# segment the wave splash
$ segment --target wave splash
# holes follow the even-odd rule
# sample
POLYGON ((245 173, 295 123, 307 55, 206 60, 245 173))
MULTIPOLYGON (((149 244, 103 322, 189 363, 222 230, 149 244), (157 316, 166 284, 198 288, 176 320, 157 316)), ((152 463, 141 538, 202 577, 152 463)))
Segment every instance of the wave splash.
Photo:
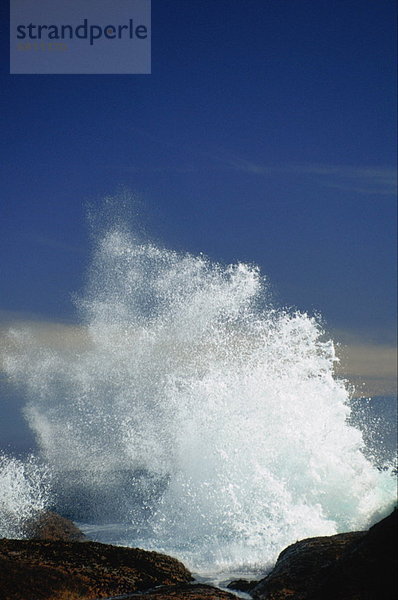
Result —
POLYGON ((335 352, 332 341, 325 341, 319 322, 306 314, 275 309, 267 301, 267 287, 257 268, 243 264, 224 267, 201 256, 182 255, 139 240, 124 227, 109 228, 97 242, 86 292, 77 302, 81 323, 79 338, 73 348, 44 348, 26 331, 13 331, 15 351, 6 357, 7 374, 25 386, 29 399, 25 414, 37 436, 41 458, 54 474, 53 499, 62 513, 88 523, 125 523, 125 528, 117 541, 175 554, 197 571, 255 565, 275 558, 280 550, 297 539, 365 527, 376 512, 386 510, 394 499, 394 482, 389 473, 379 471, 364 457, 361 431, 348 424, 348 394, 345 384, 334 377, 335 352))
POLYGON ((25 536, 25 527, 39 514, 51 505, 51 474, 48 468, 42 462, 32 455, 23 460, 0 453, 0 537, 21 538, 25 536))

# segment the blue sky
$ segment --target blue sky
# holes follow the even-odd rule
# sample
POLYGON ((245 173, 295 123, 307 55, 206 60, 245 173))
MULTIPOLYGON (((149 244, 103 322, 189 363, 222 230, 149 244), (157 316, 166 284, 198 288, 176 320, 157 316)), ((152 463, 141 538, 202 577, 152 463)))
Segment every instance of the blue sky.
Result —
MULTIPOLYGON (((74 322, 75 316, 70 294, 83 288, 90 247, 84 206, 124 187, 130 189, 142 214, 140 218, 151 235, 167 246, 195 253, 201 251, 217 261, 230 262, 240 260, 257 263, 269 278, 279 303, 322 314, 329 328, 383 344, 394 344, 396 325, 396 224, 395 1, 383 0, 152 0, 152 75, 9 75, 7 35, 1 35, 2 53, 0 80, 1 219, 0 224, 1 279, 0 314, 4 320, 18 314, 48 321, 74 322)), ((5 29, 9 26, 7 11, 1 17, 5 29)))

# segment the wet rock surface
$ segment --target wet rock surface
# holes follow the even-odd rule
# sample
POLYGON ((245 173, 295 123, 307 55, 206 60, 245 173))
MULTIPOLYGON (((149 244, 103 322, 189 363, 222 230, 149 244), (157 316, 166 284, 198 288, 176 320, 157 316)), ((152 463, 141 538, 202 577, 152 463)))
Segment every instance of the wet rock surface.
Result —
POLYGON ((176 559, 154 552, 118 547, 92 542, 75 542, 28 540, 12 540, 2 539, 0 543, 0 596, 2 600, 42 600, 70 598, 92 599, 145 591, 160 585, 173 585, 191 581, 192 577, 189 571, 176 559))
POLYGON ((304 539, 290 546, 279 555, 276 565, 269 575, 262 580, 250 592, 256 600, 283 598, 306 598, 316 578, 321 576, 327 566, 336 560, 340 558, 346 545, 363 536, 362 532, 304 539))
POLYGON ((71 521, 51 511, 46 512, 41 514, 36 518, 26 523, 25 528, 25 537, 29 539, 72 541, 84 541, 87 539, 84 533, 71 521))
MULTIPOLYGON (((56 536, 77 536, 82 539, 80 531, 70 522, 49 512, 34 524, 32 531, 35 536, 53 537, 54 539, 0 540, 0 600, 98 600, 102 598, 140 598, 144 600, 233 600, 237 595, 207 585, 195 583, 189 571, 178 560, 158 553, 91 542, 65 541, 56 536)), ((397 582, 397 510, 367 531, 346 533, 302 540, 286 548, 280 555, 274 568, 268 576, 258 582, 237 580, 230 583, 229 588, 250 593, 255 600, 394 600, 398 597, 397 582)))
POLYGON ((259 583, 258 581, 242 579, 237 579, 239 580, 234 580, 230 582, 227 586, 228 589, 245 592, 246 593, 250 593, 251 590, 259 583))
POLYGON ((345 533, 327 537, 320 537, 305 539, 290 546, 281 553, 272 572, 249 591, 255 600, 392 600, 398 597, 397 588, 397 549, 396 545, 397 527, 397 510, 391 515, 375 525, 369 531, 345 533))
MULTIPOLYGON (((397 543, 398 531, 397 509, 391 515, 370 528, 362 538, 347 548, 340 561, 330 566, 324 580, 319 587, 318 597, 327 600, 333 600, 337 598, 341 600, 393 600, 398 598, 398 547, 397 543)), ((310 600, 316 600, 316 596, 312 595, 310 600)))
POLYGON ((148 593, 132 596, 130 600, 134 600, 139 597, 143 600, 167 600, 171 599, 178 600, 237 600, 236 596, 232 594, 210 586, 201 584, 184 584, 186 585, 170 586, 166 588, 151 591, 148 593))

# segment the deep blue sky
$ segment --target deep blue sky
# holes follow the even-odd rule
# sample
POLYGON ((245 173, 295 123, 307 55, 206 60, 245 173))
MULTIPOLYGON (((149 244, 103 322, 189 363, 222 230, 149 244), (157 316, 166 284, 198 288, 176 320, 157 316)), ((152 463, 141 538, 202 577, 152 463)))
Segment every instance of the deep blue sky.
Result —
MULTIPOLYGON (((1 267, 0 311, 23 311, 47 320, 74 320, 74 309, 69 295, 82 287, 89 258, 88 230, 84 218, 86 201, 97 201, 125 185, 139 199, 147 229, 167 246, 196 253, 201 251, 220 262, 243 260, 259 264, 272 283, 280 303, 323 313, 328 326, 390 341, 394 337, 396 313, 396 212, 394 184, 396 124, 395 101, 395 1, 385 0, 152 0, 152 75, 9 75, 7 34, 1 36, 0 119, 1 178, 0 239, 1 267)), ((5 31, 8 26, 7 9, 1 14, 5 31)))

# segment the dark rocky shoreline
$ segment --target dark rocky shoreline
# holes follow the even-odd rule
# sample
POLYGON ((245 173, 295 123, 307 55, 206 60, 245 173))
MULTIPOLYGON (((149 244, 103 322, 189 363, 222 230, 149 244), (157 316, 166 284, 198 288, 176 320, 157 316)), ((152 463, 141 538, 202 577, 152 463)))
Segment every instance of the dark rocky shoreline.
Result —
POLYGON ((273 570, 261 581, 250 582, 241 580, 229 583, 230 593, 208 585, 198 584, 182 563, 171 557, 138 549, 119 547, 88 541, 74 524, 53 513, 48 513, 27 525, 27 534, 32 539, 18 540, 0 539, 0 600, 97 600, 110 597, 139 598, 143 600, 236 600, 235 591, 239 590, 249 594, 255 600, 394 600, 398 597, 397 580, 397 509, 392 514, 368 530, 302 540, 288 547, 281 553, 273 570))

